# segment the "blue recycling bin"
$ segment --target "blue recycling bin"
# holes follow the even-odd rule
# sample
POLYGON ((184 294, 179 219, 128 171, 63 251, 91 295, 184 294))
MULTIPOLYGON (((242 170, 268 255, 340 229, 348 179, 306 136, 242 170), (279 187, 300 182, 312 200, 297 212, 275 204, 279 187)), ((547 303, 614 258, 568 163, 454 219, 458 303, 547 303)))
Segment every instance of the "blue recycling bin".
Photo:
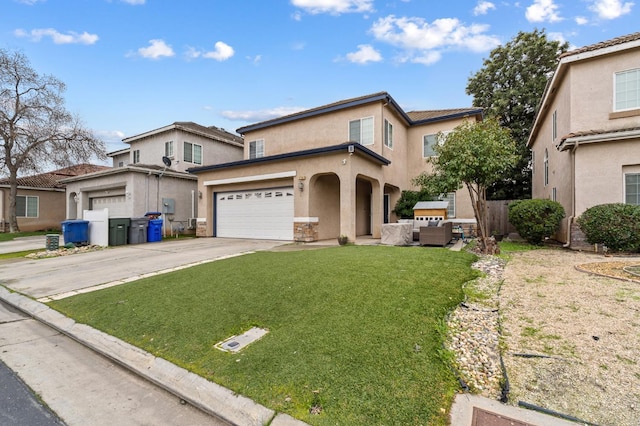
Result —
POLYGON ((162 240, 162 231, 163 219, 150 219, 148 223, 147 230, 147 242, 158 242, 162 240))
POLYGON ((89 234, 88 229, 89 221, 85 220, 81 220, 68 220, 61 222, 62 228, 62 232, 65 244, 72 243, 76 245, 87 245, 89 242, 89 234))

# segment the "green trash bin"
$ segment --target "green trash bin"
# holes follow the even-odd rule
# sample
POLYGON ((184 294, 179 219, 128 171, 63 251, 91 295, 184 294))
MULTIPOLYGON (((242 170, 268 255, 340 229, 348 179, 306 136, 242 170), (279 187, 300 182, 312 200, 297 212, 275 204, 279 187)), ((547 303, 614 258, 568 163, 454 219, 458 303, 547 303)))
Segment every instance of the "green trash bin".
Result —
POLYGON ((109 218, 109 246, 126 245, 128 242, 128 237, 130 222, 130 218, 109 218))
POLYGON ((59 249, 59 245, 60 237, 58 234, 47 234, 46 237, 46 250, 51 251, 55 251, 59 249))

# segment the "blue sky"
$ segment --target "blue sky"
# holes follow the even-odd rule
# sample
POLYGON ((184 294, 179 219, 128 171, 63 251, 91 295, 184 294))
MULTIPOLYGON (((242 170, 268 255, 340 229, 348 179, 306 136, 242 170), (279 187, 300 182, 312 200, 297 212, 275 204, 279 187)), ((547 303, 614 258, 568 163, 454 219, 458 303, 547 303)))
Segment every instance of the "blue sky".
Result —
POLYGON ((126 146, 120 139, 180 121, 193 121, 203 125, 213 125, 233 131, 244 125, 341 100, 387 90, 406 111, 471 106, 472 99, 464 93, 469 77, 479 70, 492 49, 511 40, 518 32, 544 28, 551 38, 568 41, 573 48, 640 31, 638 5, 626 0, 524 0, 520 1, 478 0, 123 0, 0 0, 0 48, 24 52, 38 73, 54 75, 68 85, 65 94, 67 110, 79 115, 85 124, 106 142, 109 152, 126 146))

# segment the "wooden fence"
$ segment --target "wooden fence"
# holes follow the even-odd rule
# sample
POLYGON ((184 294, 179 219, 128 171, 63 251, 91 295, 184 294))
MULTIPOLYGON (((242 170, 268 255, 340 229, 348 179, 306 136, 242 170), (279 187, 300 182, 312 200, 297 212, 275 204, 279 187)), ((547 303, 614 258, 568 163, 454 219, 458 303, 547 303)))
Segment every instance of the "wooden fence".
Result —
POLYGON ((488 232, 491 234, 498 234, 507 235, 510 233, 517 232, 515 228, 508 222, 508 205, 515 200, 498 200, 496 201, 487 201, 489 227, 488 232))

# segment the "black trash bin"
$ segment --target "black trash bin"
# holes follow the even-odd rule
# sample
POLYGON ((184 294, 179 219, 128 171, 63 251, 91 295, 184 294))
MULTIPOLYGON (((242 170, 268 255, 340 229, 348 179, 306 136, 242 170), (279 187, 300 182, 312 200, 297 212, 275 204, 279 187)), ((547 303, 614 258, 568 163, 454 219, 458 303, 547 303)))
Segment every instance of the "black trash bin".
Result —
POLYGON ((131 220, 130 218, 109 218, 109 245, 112 246, 123 245, 127 244, 128 240, 128 232, 131 220))
POLYGON ((129 244, 136 244, 143 243, 147 242, 147 230, 149 223, 149 217, 141 217, 139 218, 132 218, 130 223, 129 230, 129 244))

